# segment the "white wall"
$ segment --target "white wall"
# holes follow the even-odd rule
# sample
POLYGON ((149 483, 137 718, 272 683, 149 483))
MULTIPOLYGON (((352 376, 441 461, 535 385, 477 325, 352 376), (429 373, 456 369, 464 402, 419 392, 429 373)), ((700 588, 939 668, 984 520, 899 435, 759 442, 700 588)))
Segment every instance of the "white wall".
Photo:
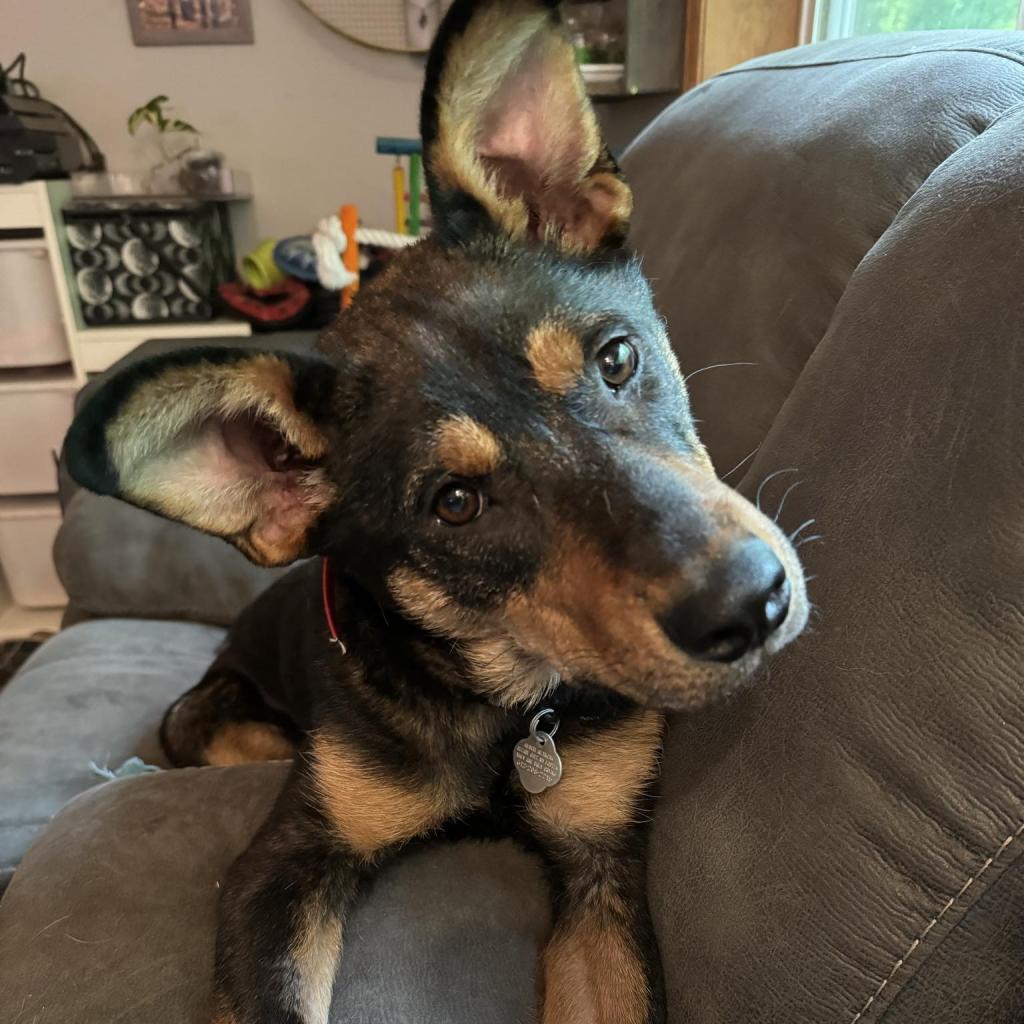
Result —
POLYGON ((144 167, 147 150, 129 136, 124 123, 131 110, 161 92, 170 96, 177 114, 202 129, 205 143, 227 155, 229 165, 250 171, 255 197, 248 215, 235 220, 239 254, 261 237, 302 233, 345 200, 359 204, 365 224, 391 228, 390 157, 375 155, 374 142, 377 135, 415 136, 423 58, 374 51, 351 42, 326 28, 295 0, 253 0, 254 45, 134 47, 124 0, 0 0, 0 60, 7 64, 22 49, 28 54, 28 77, 39 86, 44 96, 62 105, 92 133, 112 167, 144 167))
MULTIPOLYGON (((317 220, 345 202, 358 203, 364 224, 392 228, 391 157, 375 155, 374 145, 377 135, 416 136, 423 57, 383 53, 355 44, 324 27, 296 0, 252 0, 256 39, 253 45, 134 47, 124 0, 0 0, 0 61, 7 65, 21 49, 28 53, 28 76, 48 98, 64 107, 91 132, 113 168, 145 168, 151 151, 128 135, 125 122, 132 109, 160 93, 169 95, 177 115, 201 128, 205 144, 224 153, 230 165, 250 172, 255 200, 235 217, 236 246, 240 256, 261 238, 309 232, 317 220)), ((610 145, 621 149, 669 100, 668 96, 598 106, 610 145)))

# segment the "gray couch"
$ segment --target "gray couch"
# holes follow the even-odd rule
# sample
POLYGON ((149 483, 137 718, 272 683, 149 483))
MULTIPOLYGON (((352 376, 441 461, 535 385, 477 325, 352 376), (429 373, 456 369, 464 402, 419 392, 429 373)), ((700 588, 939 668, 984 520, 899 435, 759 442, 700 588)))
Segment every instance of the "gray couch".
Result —
MULTIPOLYGON (((664 959, 671 1024, 931 1022, 990 1024, 1024 1020, 1024 462, 1024 41, 1020 34, 954 33, 870 38, 786 52, 728 71, 674 103, 633 145, 624 162, 639 197, 634 233, 687 373, 718 363, 742 363, 693 376, 691 396, 716 465, 742 488, 759 494, 773 511, 793 481, 780 521, 826 539, 804 547, 818 613, 811 633, 780 657, 767 682, 730 704, 671 722, 651 849, 650 899, 664 959)), ((0 867, 18 867, 0 905, 0 1021, 200 1021, 207 992, 219 878, 254 830, 284 777, 284 765, 169 771, 99 784, 88 762, 117 764, 131 753, 161 764, 153 730, 165 705, 198 678, 234 612, 269 579, 225 546, 81 492, 71 497, 57 555, 80 621, 44 646, 0 696, 0 867)), ((532 1020, 534 958, 549 921, 538 863, 509 844, 460 843, 412 848, 374 884, 348 930, 331 1020, 502 1023, 532 1020)))

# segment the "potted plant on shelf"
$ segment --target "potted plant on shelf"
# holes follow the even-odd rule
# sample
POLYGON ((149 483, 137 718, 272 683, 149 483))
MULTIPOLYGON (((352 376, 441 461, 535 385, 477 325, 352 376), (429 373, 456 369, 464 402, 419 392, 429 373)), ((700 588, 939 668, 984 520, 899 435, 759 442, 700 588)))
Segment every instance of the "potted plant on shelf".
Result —
POLYGON ((220 190, 220 175, 223 164, 223 156, 211 150, 200 148, 201 132, 190 123, 170 114, 167 106, 170 101, 166 95, 159 95, 132 111, 127 120, 128 133, 135 137, 140 130, 148 127, 148 134, 154 138, 161 157, 150 169, 147 179, 147 191, 157 194, 176 193, 198 194, 215 193, 220 190))

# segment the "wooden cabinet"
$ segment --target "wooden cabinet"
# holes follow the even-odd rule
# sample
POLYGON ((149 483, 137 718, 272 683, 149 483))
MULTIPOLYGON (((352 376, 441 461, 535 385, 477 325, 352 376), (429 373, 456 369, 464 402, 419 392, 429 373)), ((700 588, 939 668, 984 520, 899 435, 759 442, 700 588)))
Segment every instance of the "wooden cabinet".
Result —
POLYGON ((686 0, 686 14, 684 35, 684 87, 689 88, 714 75, 744 61, 808 41, 808 28, 813 14, 814 0, 686 0))

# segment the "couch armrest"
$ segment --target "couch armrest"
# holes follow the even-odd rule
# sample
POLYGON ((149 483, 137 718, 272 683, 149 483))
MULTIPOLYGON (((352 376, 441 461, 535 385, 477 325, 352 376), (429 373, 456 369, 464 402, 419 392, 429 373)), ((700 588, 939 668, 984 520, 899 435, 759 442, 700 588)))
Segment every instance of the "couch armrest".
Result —
MULTIPOLYGON (((217 901, 225 873, 265 817, 287 775, 287 765, 264 764, 222 769, 184 769, 106 784, 70 803, 28 853, 0 906, 0 1020, 44 1019, 94 1024, 126 1019, 175 1024, 204 1020, 211 986, 217 901)), ((383 871, 348 920, 330 1021, 442 1021, 457 1024, 500 1024, 533 1018, 536 956, 549 928, 548 900, 539 861, 508 843, 435 843, 409 851, 383 871)))

